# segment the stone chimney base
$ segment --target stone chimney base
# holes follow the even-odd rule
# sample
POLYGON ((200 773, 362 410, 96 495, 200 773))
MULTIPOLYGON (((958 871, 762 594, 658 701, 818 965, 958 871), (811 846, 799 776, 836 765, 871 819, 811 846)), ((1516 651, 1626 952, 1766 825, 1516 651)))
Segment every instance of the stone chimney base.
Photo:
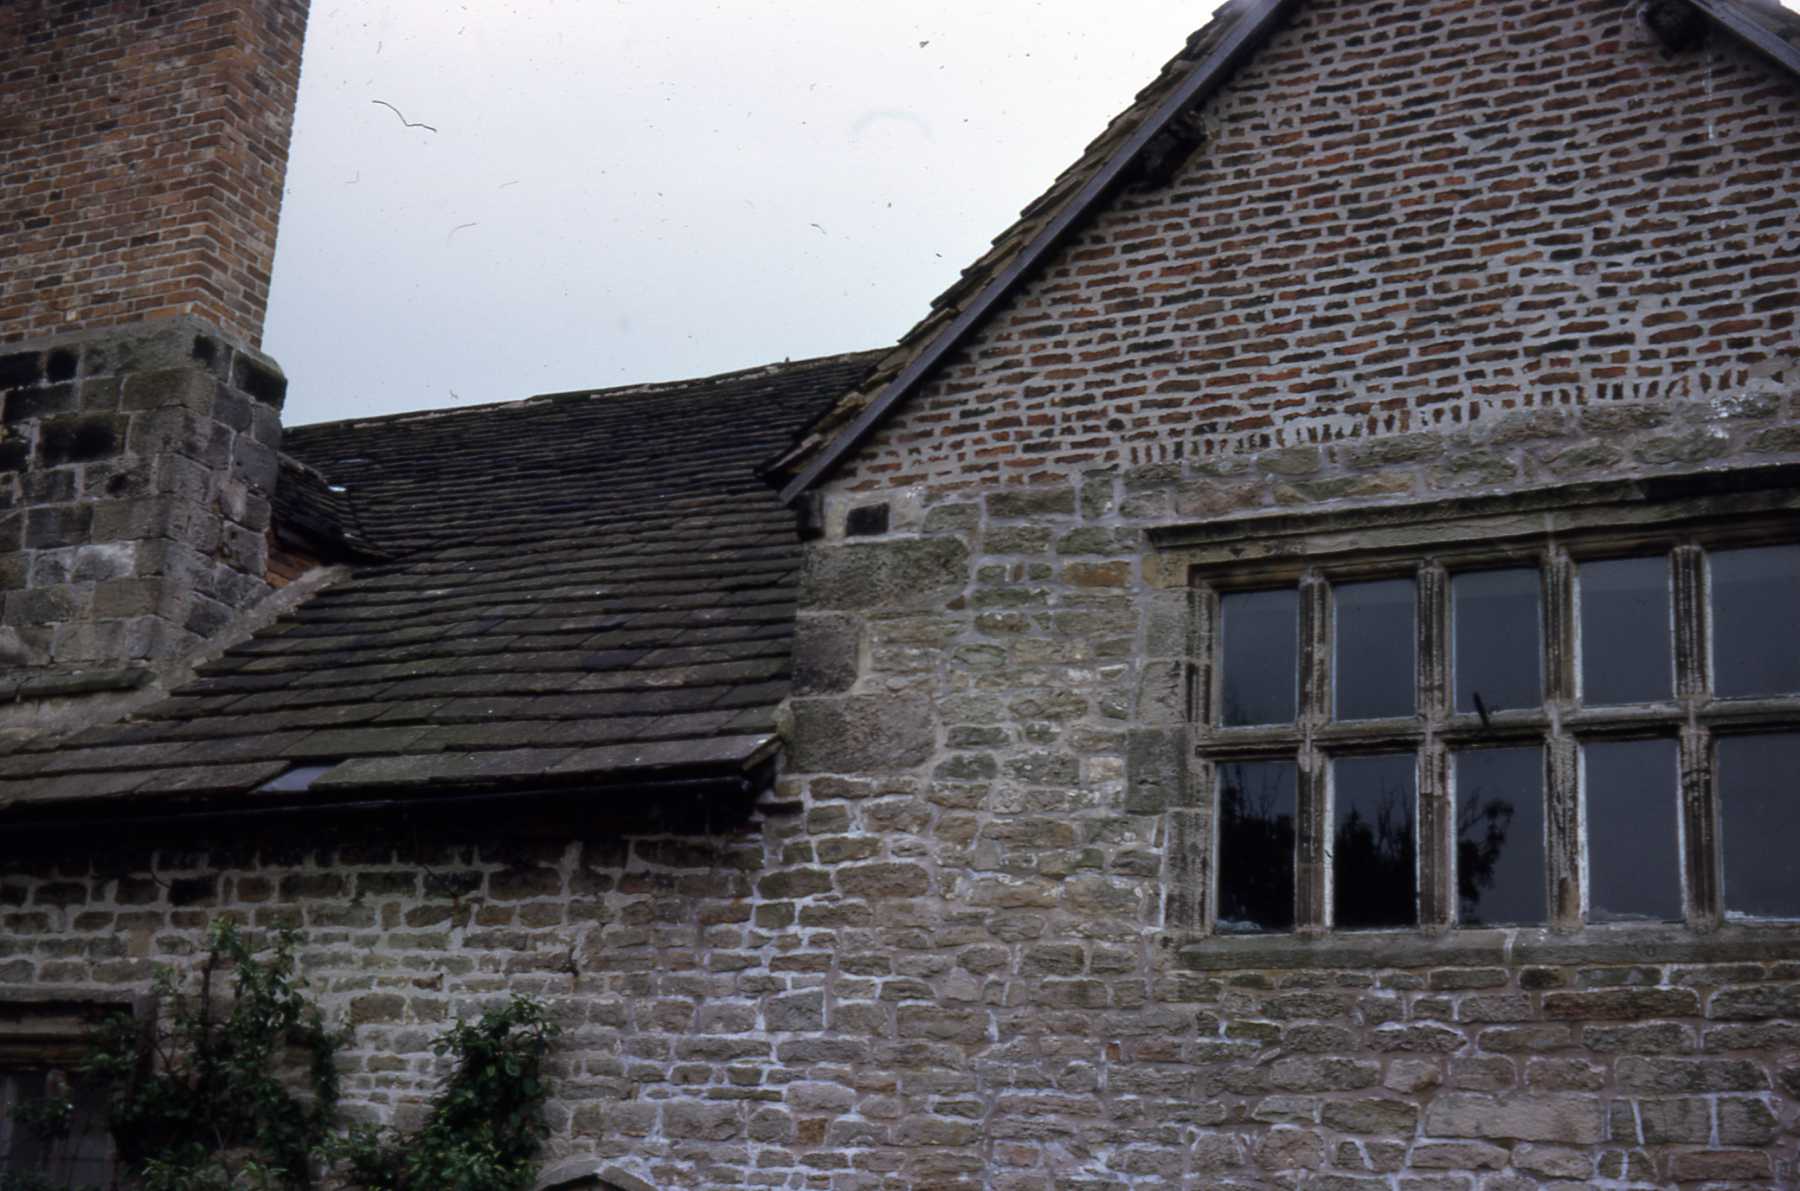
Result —
POLYGON ((268 591, 266 533, 276 475, 285 378, 269 358, 188 317, 12 344, 0 352, 0 670, 92 671, 149 666, 190 653, 268 591))

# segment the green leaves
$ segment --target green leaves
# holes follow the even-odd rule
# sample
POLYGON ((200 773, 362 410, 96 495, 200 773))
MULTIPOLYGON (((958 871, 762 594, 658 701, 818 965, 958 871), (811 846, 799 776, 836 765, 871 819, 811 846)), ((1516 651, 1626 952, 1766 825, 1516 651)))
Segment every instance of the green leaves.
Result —
POLYGON ((487 1011, 476 1023, 458 1023, 432 1044, 435 1054, 455 1056, 455 1068, 434 1098, 428 1118, 417 1135, 405 1138, 390 1131, 353 1130, 341 1152, 351 1185, 377 1191, 525 1191, 532 1186, 538 1150, 547 1131, 541 1111, 548 1092, 542 1077, 543 1061, 558 1030, 538 1003, 516 995, 505 1006, 487 1011))
POLYGON ((85 1070, 110 1084, 109 1124, 122 1158, 141 1178, 147 1191, 299 1191, 312 1185, 313 1156, 330 1134, 339 1093, 335 1054, 338 1042, 306 999, 295 958, 297 934, 284 930, 261 955, 227 918, 213 923, 198 993, 183 993, 171 971, 158 972, 155 991, 167 1014, 147 1031, 123 1016, 109 1024, 85 1070), (213 985, 228 973, 234 993, 227 1001, 217 996, 213 985), (294 1056, 303 1059, 304 1071, 295 1071, 294 1056))
MULTIPOLYGON (((257 947, 228 919, 214 922, 197 990, 183 989, 172 970, 158 971, 155 987, 162 1018, 146 1025, 122 1014, 102 1027, 83 1075, 108 1089, 108 1124, 122 1159, 143 1191, 308 1191, 329 1168, 347 1185, 373 1191, 530 1191, 544 1136, 545 1060, 558 1029, 540 1004, 518 995, 472 1022, 457 1023, 431 1044, 434 1054, 454 1058, 453 1069, 432 1101, 424 1126, 413 1136, 363 1125, 339 1126, 336 1053, 344 1039, 326 1029, 297 971, 298 934, 284 930, 257 947), (215 986, 230 979, 229 997, 215 986)), ((50 1135, 67 1125, 68 1101, 43 1100, 21 1112, 22 1123, 50 1135)), ((0 1191, 42 1191, 36 1176, 0 1173, 0 1191)))

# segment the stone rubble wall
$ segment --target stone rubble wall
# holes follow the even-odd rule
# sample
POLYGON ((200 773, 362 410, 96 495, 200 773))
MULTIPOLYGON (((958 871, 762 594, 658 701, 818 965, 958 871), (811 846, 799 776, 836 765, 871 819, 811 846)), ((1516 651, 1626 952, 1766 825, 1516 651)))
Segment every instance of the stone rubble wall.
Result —
POLYGON ((265 594, 270 496, 276 480, 284 381, 270 360, 192 320, 177 319, 127 330, 54 337, 0 350, 0 562, 0 664, 16 673, 49 666, 62 670, 127 667, 176 658, 198 646, 265 594))
POLYGON ((915 932, 883 930, 873 948, 916 977, 918 1005, 897 1005, 895 1032, 930 1040, 944 1069, 972 1072, 970 1120, 960 1138, 992 1187, 1256 1186, 1458 1188, 1721 1185, 1776 1188, 1800 1179, 1800 1003, 1771 990, 1800 976, 1793 928, 1768 928, 1725 964, 1681 932, 1623 943, 1590 930, 1548 960, 1507 960, 1514 939, 1476 959, 1443 956, 1420 940, 1416 958, 1397 968, 1350 948, 1335 966, 1304 957, 1236 965, 1178 927, 1203 880, 1181 835, 1199 802, 1185 753, 1191 619, 1186 591, 1167 587, 1143 530, 1245 509, 1321 504, 1341 497, 1462 494, 1468 474, 1592 479, 1666 472, 1697 442, 1720 468, 1800 458, 1797 396, 1772 394, 1751 406, 1527 411, 1452 435, 1424 433, 1180 466, 1074 470, 1058 483, 831 493, 825 539, 810 546, 799 618, 787 788, 813 826, 837 833, 790 852, 815 863, 811 889, 926 916, 915 932), (845 537, 852 509, 887 508, 885 536, 845 537), (1753 1001, 1770 1011, 1751 1024, 1731 1017, 1753 1001))
POLYGON ((729 837, 466 844, 367 827, 305 842, 251 829, 210 847, 33 848, 9 855, 0 882, 0 1000, 75 995, 130 1003, 162 963, 193 973, 210 919, 227 912, 261 930, 302 929, 304 970, 331 1019, 355 1030, 343 1059, 347 1103, 363 1118, 415 1123, 442 1067, 428 1046, 444 1025, 518 991, 545 999, 565 1031, 554 1058, 551 1158, 590 1153, 657 1187, 916 1188, 1297 1188, 1518 1191, 1539 1187, 1792 1187, 1800 1107, 1800 946, 1792 936, 1760 958, 1704 962, 1702 951, 1582 962, 1549 947, 1523 964, 1471 945, 1415 967, 1296 967, 1219 971, 1180 962, 1160 942, 1140 869, 1156 867, 1145 819, 1055 813, 1048 787, 1014 788, 1040 809, 992 810, 975 792, 1004 788, 922 776, 811 779, 806 808, 729 837), (982 849, 1011 858, 992 867, 954 867, 955 853, 982 849))

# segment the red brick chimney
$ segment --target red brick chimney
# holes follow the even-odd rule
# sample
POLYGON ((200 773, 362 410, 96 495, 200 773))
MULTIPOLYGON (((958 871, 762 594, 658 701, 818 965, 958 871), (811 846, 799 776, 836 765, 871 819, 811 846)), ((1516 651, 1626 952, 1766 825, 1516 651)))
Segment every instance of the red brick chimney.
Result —
POLYGON ((307 0, 7 0, 0 4, 0 343, 189 314, 251 347, 260 344, 308 9, 307 0))
POLYGON ((267 593, 267 539, 286 380, 259 350, 308 11, 308 0, 0 0, 0 694, 86 690, 141 681, 161 665, 192 655, 267 593))

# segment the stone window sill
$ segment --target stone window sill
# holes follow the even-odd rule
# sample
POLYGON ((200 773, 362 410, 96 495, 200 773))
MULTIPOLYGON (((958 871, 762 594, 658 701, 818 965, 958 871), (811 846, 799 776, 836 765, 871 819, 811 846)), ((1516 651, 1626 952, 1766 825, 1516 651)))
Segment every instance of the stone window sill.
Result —
POLYGON ((1726 963, 1800 959, 1800 922, 1735 923, 1705 934, 1674 926, 1589 927, 1569 934, 1540 928, 1453 930, 1434 935, 1390 931, 1305 935, 1205 936, 1187 932, 1165 932, 1162 946, 1176 951, 1178 967, 1198 971, 1322 968, 1402 968, 1600 964, 1726 963))

